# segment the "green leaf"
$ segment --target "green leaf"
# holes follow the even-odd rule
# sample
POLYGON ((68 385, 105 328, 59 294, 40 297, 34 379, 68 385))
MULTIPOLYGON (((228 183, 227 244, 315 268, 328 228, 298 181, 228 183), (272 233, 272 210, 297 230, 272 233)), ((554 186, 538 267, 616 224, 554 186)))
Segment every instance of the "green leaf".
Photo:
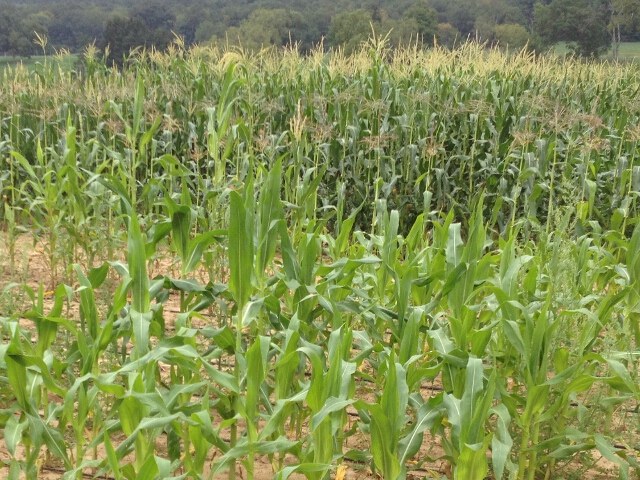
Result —
POLYGON ((258 227, 257 237, 258 245, 256 255, 256 273, 262 275, 274 256, 278 237, 278 224, 284 217, 284 213, 280 196, 282 172, 282 159, 280 158, 274 164, 268 174, 260 193, 258 227))
POLYGON ((158 130, 163 120, 163 116, 158 116, 150 127, 144 133, 139 140, 138 149, 142 157, 145 157, 147 147, 153 138, 153 137, 158 130))
POLYGON ((460 433, 461 429, 461 400, 446 392, 443 398, 443 405, 446 409, 448 422, 451 424, 452 433, 451 437, 455 445, 459 444, 460 433))
POLYGON ((617 452, 622 452, 623 456, 627 453, 623 450, 613 447, 610 442, 603 436, 599 434, 594 435, 595 445, 598 450, 603 456, 605 458, 611 462, 619 466, 620 472, 620 478, 625 480, 629 478, 629 463, 617 452))
POLYGON ((358 211, 355 211, 346 219, 341 223, 339 232, 335 240, 334 249, 334 258, 339 258, 346 250, 348 243, 356 218, 358 211))
POLYGON ((116 480, 122 479, 122 473, 120 473, 120 462, 117 455, 110 438, 109 432, 105 430, 103 437, 103 442, 105 451, 107 454, 107 461, 112 474, 116 480))
POLYGON ((109 270, 109 265, 106 261, 102 265, 90 269, 87 275, 92 287, 95 289, 99 288, 104 282, 106 280, 109 270))
POLYGON ((45 423, 39 415, 32 415, 28 414, 29 423, 33 429, 35 426, 35 431, 40 431, 42 435, 42 438, 49 451, 64 462, 65 468, 69 469, 73 468, 71 462, 67 454, 65 441, 63 435, 57 430, 45 423))
POLYGON ((380 405, 374 404, 368 404, 366 408, 371 415, 371 451, 375 465, 382 473, 384 479, 397 479, 400 477, 401 467, 396 451, 393 444, 397 442, 399 432, 394 430, 389 419, 380 405))
POLYGON ((8 354, 5 358, 8 382, 15 397, 22 411, 27 412, 31 412, 32 408, 26 388, 27 382, 27 375, 25 366, 22 360, 22 355, 14 355, 8 354))
POLYGON ((141 478, 148 479, 155 479, 159 473, 159 469, 154 456, 150 453, 140 469, 137 473, 138 478, 143 479, 141 478))
POLYGON ((548 454, 552 458, 560 460, 567 459, 574 457, 577 452, 582 452, 587 451, 593 448, 593 442, 577 442, 579 443, 563 444, 548 454))
POLYGON ((630 374, 627 368, 620 362, 616 360, 611 359, 607 359, 607 363, 612 371, 618 379, 622 381, 623 388, 618 387, 619 390, 627 391, 625 392, 630 393, 636 393, 640 392, 640 388, 636 382, 632 379, 630 374))
POLYGON ((259 401, 260 389, 265 378, 268 349, 270 339, 267 337, 259 336, 247 350, 246 357, 247 364, 246 369, 246 407, 249 421, 253 422, 258 411, 259 401))
POLYGON ((142 420, 143 414, 143 409, 139 400, 132 396, 128 396, 123 399, 118 408, 119 417, 123 432, 127 435, 132 435, 142 420))
POLYGON ((526 405, 521 420, 522 424, 529 424, 534 416, 540 413, 548 403, 549 391, 549 385, 531 385, 528 390, 526 397, 526 405))
POLYGON ((36 174, 28 160, 20 153, 17 151, 11 151, 10 154, 19 164, 27 173, 33 180, 37 180, 40 178, 36 174))
MULTIPOLYGON (((88 326, 88 332, 91 340, 95 340, 98 335, 99 327, 98 310, 95 301, 93 287, 89 279, 84 274, 80 266, 78 265, 73 265, 81 287, 79 290, 80 296, 80 315, 83 326, 88 326)), ((86 330, 82 332, 86 334, 86 330)))
POLYGON ((242 327, 245 327, 256 321, 260 312, 263 308, 265 299, 261 298, 259 299, 250 301, 246 305, 244 309, 241 313, 241 323, 242 327))
POLYGON ((21 439, 23 433, 28 423, 19 420, 21 419, 12 413, 9 417, 5 425, 4 432, 4 439, 7 450, 12 457, 15 456, 16 448, 21 439))
POLYGON ((138 71, 135 86, 133 108, 133 122, 131 135, 129 139, 130 143, 134 144, 140 130, 141 124, 143 117, 145 97, 146 92, 144 76, 138 71))
POLYGON ((492 439, 491 456, 492 466, 496 480, 502 480, 507 463, 509 459, 509 455, 513 446, 513 440, 510 434, 509 429, 511 418, 507 408, 504 404, 497 404, 492 410, 497 416, 497 422, 496 431, 492 439))
POLYGON ((192 272, 197 266, 205 250, 212 244, 217 241, 227 233, 223 230, 214 230, 212 231, 206 232, 196 236, 193 240, 190 241, 188 255, 183 265, 183 272, 186 273, 192 272))
POLYGON ((138 358, 139 358, 146 354, 149 350, 149 338, 150 340, 149 331, 151 322, 153 318, 153 312, 149 311, 142 313, 137 311, 132 307, 129 312, 129 315, 131 319, 133 328, 134 348, 138 358))
POLYGON ((321 410, 313 416, 311 424, 313 429, 314 429, 331 413, 343 410, 348 406, 352 404, 357 400, 351 399, 346 400, 334 397, 329 397, 326 401, 321 410))
POLYGON ((417 454, 422 445, 424 432, 432 427, 443 415, 442 400, 441 394, 436 397, 431 398, 428 402, 422 405, 418 411, 416 421, 410 433, 399 441, 400 462, 403 466, 410 458, 417 454))
POLYGON ((396 450, 396 444, 399 439, 400 433, 405 425, 406 408, 408 403, 409 391, 406 382, 406 372, 403 366, 394 361, 395 356, 393 354, 388 358, 387 369, 387 373, 383 393, 380 401, 380 405, 388 419, 393 435, 397 435, 391 440, 393 443, 393 450, 396 450))
POLYGON ((172 214, 171 219, 173 243, 182 261, 183 265, 187 262, 187 258, 189 247, 189 242, 191 230, 191 212, 189 208, 181 205, 176 207, 172 214))
POLYGON ((207 362, 203 362, 204 367, 212 381, 223 387, 227 389, 231 392, 236 394, 240 394, 240 388, 234 375, 219 370, 212 365, 207 362))
POLYGON ((230 467, 234 461, 247 455, 252 448, 255 453, 266 455, 278 453, 284 453, 298 446, 299 442, 289 440, 284 437, 281 437, 275 440, 256 442, 250 446, 245 439, 240 440, 236 446, 230 449, 221 457, 215 463, 210 474, 210 478, 215 478, 216 474, 230 467))
MULTIPOLYGON (((133 444, 145 430, 150 430, 163 428, 169 425, 176 420, 181 419, 181 421, 188 422, 188 419, 181 413, 176 413, 168 416, 156 416, 152 418, 145 418, 140 421, 132 432, 116 449, 116 453, 118 457, 122 458, 133 444)), ((135 414, 129 410, 126 415, 129 419, 134 417, 139 418, 140 414, 135 414)), ((127 428, 128 430, 134 424, 130 422, 127 428)))
POLYGON ((301 283, 301 267, 295 251, 293 248, 287 227, 286 222, 279 222, 280 246, 282 255, 284 271, 288 280, 295 280, 301 283))
POLYGON ((454 473, 454 480, 484 480, 488 472, 488 465, 486 457, 487 442, 482 444, 464 445, 458 458, 454 473))
POLYGON ((461 223, 454 223, 449 225, 448 234, 448 238, 446 248, 446 262, 452 267, 458 266, 462 257, 462 250, 463 244, 461 236, 461 223))
POLYGON ((137 214, 133 213, 130 217, 128 237, 128 250, 127 254, 128 260, 129 274, 132 280, 131 286, 132 302, 132 306, 135 311, 142 313, 148 312, 150 308, 149 280, 146 267, 146 252, 142 234, 138 222, 137 214))
POLYGON ((461 399, 460 406, 461 410, 460 417, 461 428, 460 439, 461 443, 476 443, 477 439, 469 438, 469 433, 477 416, 475 411, 480 408, 481 403, 477 397, 479 393, 483 391, 483 368, 481 359, 470 357, 467 364, 464 391, 461 399))
POLYGON ((400 344, 400 349, 398 357, 400 364, 405 365, 410 358, 418 352, 419 336, 419 330, 422 324, 423 312, 419 309, 415 309, 410 315, 403 329, 400 344))
POLYGON ((308 478, 316 478, 311 476, 307 474, 315 474, 319 473, 321 476, 328 471, 331 466, 328 464, 305 463, 297 465, 285 467, 281 470, 276 473, 274 480, 287 480, 292 474, 296 473, 300 475, 304 475, 308 478))
POLYGON ((252 287, 252 276, 254 256, 253 253, 253 236, 252 231, 247 221, 247 214, 243 198, 237 192, 231 191, 230 196, 229 252, 229 263, 230 275, 229 288, 238 306, 238 312, 242 312, 245 304, 251 295, 252 287))

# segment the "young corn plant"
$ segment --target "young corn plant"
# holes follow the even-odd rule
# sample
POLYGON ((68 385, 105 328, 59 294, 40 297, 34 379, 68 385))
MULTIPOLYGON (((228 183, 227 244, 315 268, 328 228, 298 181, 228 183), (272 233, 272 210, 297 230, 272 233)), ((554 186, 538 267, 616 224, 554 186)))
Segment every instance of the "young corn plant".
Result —
POLYGON ((403 366, 395 362, 395 357, 393 353, 387 358, 386 379, 379 402, 370 404, 362 402, 355 405, 364 411, 360 415, 368 420, 368 428, 371 440, 371 452, 375 469, 385 478, 406 478, 406 465, 400 464, 400 445, 399 441, 406 426, 406 413, 409 397, 409 392, 406 380, 406 372, 403 366))

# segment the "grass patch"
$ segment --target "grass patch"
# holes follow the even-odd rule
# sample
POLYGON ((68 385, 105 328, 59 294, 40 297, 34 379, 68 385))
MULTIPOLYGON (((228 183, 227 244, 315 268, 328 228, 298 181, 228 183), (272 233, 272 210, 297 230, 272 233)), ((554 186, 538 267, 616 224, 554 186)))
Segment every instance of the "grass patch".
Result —
MULTIPOLYGON (((640 60, 640 42, 621 42, 618 57, 621 60, 627 60, 636 61, 640 60)), ((554 48, 554 53, 560 56, 572 55, 572 51, 565 42, 559 42, 554 48)), ((609 49, 607 53, 600 58, 612 61, 613 55, 612 49, 609 49)))
POLYGON ((52 62, 67 71, 72 69, 79 58, 77 54, 69 54, 61 56, 33 56, 29 57, 13 56, 0 56, 0 72, 9 67, 14 68, 21 65, 31 71, 35 69, 37 65, 47 62, 52 62))

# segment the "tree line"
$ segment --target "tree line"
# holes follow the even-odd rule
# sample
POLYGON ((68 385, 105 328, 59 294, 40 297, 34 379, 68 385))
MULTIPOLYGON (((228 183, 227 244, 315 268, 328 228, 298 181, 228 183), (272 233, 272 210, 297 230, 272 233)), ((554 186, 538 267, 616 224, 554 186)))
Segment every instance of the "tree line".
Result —
POLYGON ((640 0, 328 0, 239 0, 232 2, 228 0, 135 0, 131 3, 120 0, 21 0, 18 4, 12 0, 0 0, 0 54, 29 56, 38 53, 39 47, 34 43, 35 33, 46 35, 52 48, 78 52, 91 43, 105 50, 111 61, 120 62, 132 48, 152 46, 162 50, 179 34, 187 44, 202 43, 236 44, 248 49, 256 49, 271 45, 281 46, 294 43, 303 50, 313 48, 321 42, 328 47, 341 47, 348 52, 358 48, 372 33, 387 34, 391 45, 419 42, 426 46, 436 43, 450 47, 469 38, 514 49, 527 45, 533 49, 544 49, 562 40, 579 55, 596 56, 624 41, 640 41, 640 0))

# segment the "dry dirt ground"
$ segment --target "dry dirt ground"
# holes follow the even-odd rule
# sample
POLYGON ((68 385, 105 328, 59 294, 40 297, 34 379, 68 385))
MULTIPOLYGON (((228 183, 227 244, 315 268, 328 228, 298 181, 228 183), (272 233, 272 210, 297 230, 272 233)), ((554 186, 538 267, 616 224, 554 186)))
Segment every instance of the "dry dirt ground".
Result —
MULTIPOLYGON (((28 305, 28 300, 15 284, 26 284, 36 291, 43 284, 45 291, 50 291, 55 283, 63 278, 52 279, 51 270, 45 242, 35 241, 31 235, 21 235, 16 239, 14 262, 11 266, 6 233, 0 231, 0 317, 7 315, 9 310, 18 311, 28 305)), ((582 478, 590 480, 606 480, 617 478, 615 466, 598 455, 594 455, 593 464, 589 472, 576 475, 570 473, 583 470, 580 465, 568 466, 563 476, 558 478, 582 478)), ((348 461, 332 470, 331 478, 338 480, 368 480, 382 478, 373 474, 368 465, 348 461)), ((433 460, 411 471, 408 476, 408 480, 415 480, 425 478, 451 478, 451 472, 446 463, 440 460, 433 460)), ((43 447, 41 469, 38 479, 51 480, 62 478, 64 471, 55 459, 51 459, 43 447)), ((437 442, 425 435, 425 439, 417 458, 439 459, 444 453, 437 442)), ((268 459, 258 457, 254 469, 254 479, 259 480, 268 480, 273 478, 274 470, 268 459)), ((151 267, 150 275, 161 274, 175 274, 175 264, 170 260, 158 260, 151 267)), ((0 431, 0 479, 8 477, 7 464, 10 458, 3 439, 3 433, 0 431)), ((367 450, 368 446, 365 439, 355 434, 347 440, 347 448, 367 450)), ((178 311, 178 298, 170 298, 165 311, 178 311)), ((246 472, 242 466, 237 465, 237 478, 246 479, 246 472)), ((68 314, 78 315, 78 305, 71 305, 68 314)), ((228 473, 215 475, 215 480, 228 478, 228 473)), ((295 474, 289 477, 293 480, 304 479, 304 476, 295 474)), ((85 478, 107 479, 111 477, 94 477, 88 473, 85 478)), ((215 460, 216 452, 211 453, 211 462, 215 460)), ((162 451, 162 437, 157 448, 162 451)), ((98 451, 98 458, 103 456, 105 452, 98 451)), ((24 322, 25 326, 31 327, 31 322, 24 322)), ((64 271, 64 266, 60 266, 58 272, 64 271)), ((424 386, 427 390, 433 386, 424 386)), ((0 399, 4 403, 8 399, 0 399)))

